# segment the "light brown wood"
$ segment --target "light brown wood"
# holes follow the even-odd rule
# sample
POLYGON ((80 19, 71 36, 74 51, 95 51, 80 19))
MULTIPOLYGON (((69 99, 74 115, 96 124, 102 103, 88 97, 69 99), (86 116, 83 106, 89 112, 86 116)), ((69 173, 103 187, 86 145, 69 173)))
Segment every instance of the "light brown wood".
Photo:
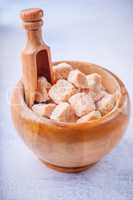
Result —
MULTIPOLYGON (((116 88, 120 91, 120 95, 117 101, 116 107, 109 113, 100 119, 92 122, 87 122, 78 124, 74 123, 62 123, 56 122, 46 118, 37 116, 33 111, 29 109, 24 100, 24 93, 22 81, 19 82, 13 92, 11 104, 11 108, 13 121, 16 128, 20 136, 28 146, 37 156, 41 160, 45 163, 50 167, 54 169, 66 172, 73 172, 80 171, 85 169, 92 164, 95 163, 112 150, 120 140, 124 133, 128 124, 129 119, 130 109, 129 97, 126 89, 124 85, 121 80, 109 71, 96 65, 84 62, 72 61, 61 61, 69 63, 75 68, 77 68, 87 74, 94 72, 98 72, 103 78, 103 83, 106 87, 111 93, 115 92, 116 88)), ((53 64, 60 63, 57 62, 53 64)))
POLYGON ((53 75, 52 76, 51 60, 51 56, 50 49, 44 42, 42 38, 41 27, 43 23, 42 18, 43 14, 43 10, 39 9, 35 8, 37 9, 31 9, 23 10, 21 13, 21 17, 23 21, 24 28, 26 29, 27 35, 27 42, 25 47, 23 51, 22 52, 22 57, 23 77, 23 81, 25 93, 25 98, 28 106, 30 107, 33 105, 35 98, 35 94, 37 90, 37 81, 38 77, 42 76, 46 77, 48 81, 52 83, 52 79, 53 75))

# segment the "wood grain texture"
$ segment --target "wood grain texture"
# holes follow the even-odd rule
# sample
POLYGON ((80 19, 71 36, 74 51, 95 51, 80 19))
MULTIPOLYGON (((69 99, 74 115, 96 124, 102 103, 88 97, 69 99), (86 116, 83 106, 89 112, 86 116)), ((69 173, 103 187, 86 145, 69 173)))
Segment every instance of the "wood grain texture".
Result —
POLYGON ((13 92, 11 104, 11 108, 13 121, 16 128, 19 134, 32 151, 37 155, 37 157, 45 163, 45 162, 60 168, 64 171, 74 172, 78 167, 80 168, 88 166, 96 162, 112 150, 113 147, 117 144, 124 133, 128 123, 130 111, 130 107, 128 94, 122 82, 113 74, 107 70, 96 65, 84 62, 73 61, 64 61, 71 64, 74 68, 78 68, 86 74, 94 72, 98 72, 103 78, 103 84, 112 94, 116 88, 121 91, 121 95, 118 99, 116 107, 108 114, 100 119, 93 122, 81 123, 82 124, 70 123, 58 123, 51 120, 45 118, 39 117, 33 112, 29 109, 24 100, 24 94, 23 85, 21 80, 17 85, 13 92))

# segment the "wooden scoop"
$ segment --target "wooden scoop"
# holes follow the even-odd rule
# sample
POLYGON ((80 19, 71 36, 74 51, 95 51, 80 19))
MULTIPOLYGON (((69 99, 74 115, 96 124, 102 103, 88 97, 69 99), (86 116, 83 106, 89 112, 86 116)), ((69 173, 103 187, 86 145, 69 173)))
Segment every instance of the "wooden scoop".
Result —
POLYGON ((25 100, 28 106, 30 107, 34 104, 36 92, 37 92, 37 83, 38 77, 42 76, 46 77, 49 82, 52 83, 53 81, 51 62, 51 56, 50 49, 44 42, 42 38, 41 26, 43 25, 42 16, 43 18, 43 10, 38 8, 33 8, 35 9, 30 9, 22 10, 20 15, 23 22, 24 28, 26 29, 27 33, 27 42, 25 47, 23 51, 22 50, 22 55, 23 81, 25 93, 25 100))

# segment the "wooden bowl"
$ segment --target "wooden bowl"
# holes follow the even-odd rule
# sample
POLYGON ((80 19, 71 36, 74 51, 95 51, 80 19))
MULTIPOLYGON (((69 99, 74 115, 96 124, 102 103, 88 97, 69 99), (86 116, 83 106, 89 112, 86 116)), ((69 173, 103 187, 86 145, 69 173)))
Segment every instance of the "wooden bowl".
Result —
MULTIPOLYGON (((77 123, 61 123, 42 117, 37 116, 26 104, 24 98, 23 83, 19 81, 13 92, 11 103, 11 111, 14 124, 19 134, 24 141, 32 151, 36 154, 39 159, 49 167, 59 171, 68 172, 76 172, 81 171, 87 168, 91 165, 95 163, 99 160, 105 155, 109 153, 112 149, 119 141, 125 131, 128 124, 130 107, 129 98, 127 91, 124 85, 121 80, 109 71, 97 65, 84 62, 72 61, 60 61, 69 63, 75 68, 79 69, 83 72, 87 74, 95 72, 99 73, 103 78, 103 85, 107 88, 109 92, 113 93, 117 89, 120 93, 120 94, 115 107, 112 111, 100 119, 90 122, 75 124, 77 123)), ((57 62, 53 64, 61 63, 57 62)))

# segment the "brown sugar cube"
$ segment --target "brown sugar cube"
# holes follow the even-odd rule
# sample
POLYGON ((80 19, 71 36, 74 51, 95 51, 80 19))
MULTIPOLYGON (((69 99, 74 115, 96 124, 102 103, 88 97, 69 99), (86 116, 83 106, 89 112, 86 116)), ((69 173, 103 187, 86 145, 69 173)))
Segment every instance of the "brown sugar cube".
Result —
POLYGON ((76 114, 76 115, 80 117, 89 113, 90 112, 95 110, 95 104, 91 96, 85 93, 78 93, 69 98, 69 101, 76 114))
POLYGON ((87 79, 85 75, 86 74, 84 74, 77 69, 74 70, 73 70, 69 73, 68 77, 68 81, 75 85, 76 87, 80 89, 83 88, 88 88, 88 84, 87 79))
POLYGON ((67 79, 69 72, 72 70, 72 66, 66 63, 61 63, 57 65, 56 64, 53 68, 54 78, 56 80, 63 79, 67 79))
POLYGON ((66 102, 63 102, 58 105, 56 107, 53 111, 50 118, 59 122, 75 122, 76 120, 77 119, 73 109, 72 109, 71 105, 66 102))
POLYGON ((101 118, 101 113, 98 111, 93 111, 91 112, 86 115, 85 115, 79 119, 78 118, 77 123, 83 122, 87 122, 91 120, 95 120, 101 118))
POLYGON ((59 103, 65 101, 67 101, 69 98, 71 96, 77 92, 76 88, 70 83, 66 80, 62 79, 60 80, 58 80, 56 84, 52 86, 50 90, 49 91, 49 95, 52 100, 56 103, 58 104, 59 103))
POLYGON ((45 77, 40 77, 38 80, 38 88, 46 88, 48 91, 50 89, 52 85, 49 83, 45 77))
POLYGON ((103 98, 107 93, 105 90, 100 90, 96 92, 92 91, 89 92, 89 93, 92 97, 95 102, 96 102, 103 98))
POLYGON ((99 100, 107 94, 105 90, 102 90, 102 89, 98 91, 94 91, 90 89, 83 89, 80 91, 90 95, 94 101, 95 102, 99 101, 99 100))
POLYGON ((109 94, 106 94, 102 99, 97 102, 97 108, 102 114, 103 115, 104 115, 111 111, 113 108, 115 104, 115 100, 113 95, 109 94))
POLYGON ((50 118, 50 116, 52 112, 56 106, 56 104, 50 103, 48 104, 36 104, 32 106, 32 110, 39 115, 42 116, 50 118))
POLYGON ((35 101, 39 103, 45 102, 49 100, 48 93, 49 88, 50 90, 51 85, 47 80, 45 77, 40 77, 38 80, 37 85, 37 89, 35 97, 35 101))
POLYGON ((102 79, 100 75, 96 73, 92 73, 94 74, 90 74, 85 77, 87 77, 88 87, 90 89, 94 91, 98 91, 98 90, 102 89, 102 79))
POLYGON ((35 101, 39 103, 45 102, 49 100, 49 98, 46 88, 38 88, 38 89, 35 96, 35 101))

